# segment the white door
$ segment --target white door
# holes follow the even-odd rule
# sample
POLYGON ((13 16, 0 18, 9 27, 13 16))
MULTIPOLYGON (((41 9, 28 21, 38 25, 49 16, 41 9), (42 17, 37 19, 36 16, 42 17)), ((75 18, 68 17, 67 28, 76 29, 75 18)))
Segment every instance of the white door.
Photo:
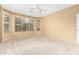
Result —
POLYGON ((79 42, 79 14, 77 14, 76 17, 76 38, 78 44, 79 42))

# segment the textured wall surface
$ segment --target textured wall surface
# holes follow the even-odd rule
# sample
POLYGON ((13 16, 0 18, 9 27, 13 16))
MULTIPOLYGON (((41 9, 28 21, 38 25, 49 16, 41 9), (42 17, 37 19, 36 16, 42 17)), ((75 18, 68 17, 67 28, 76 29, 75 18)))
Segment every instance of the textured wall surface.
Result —
POLYGON ((47 16, 42 19, 43 21, 43 25, 42 30, 44 31, 42 31, 44 36, 47 36, 48 37, 60 39, 74 43, 76 43, 76 14, 79 13, 79 5, 76 5, 76 6, 63 10, 55 13, 47 16))

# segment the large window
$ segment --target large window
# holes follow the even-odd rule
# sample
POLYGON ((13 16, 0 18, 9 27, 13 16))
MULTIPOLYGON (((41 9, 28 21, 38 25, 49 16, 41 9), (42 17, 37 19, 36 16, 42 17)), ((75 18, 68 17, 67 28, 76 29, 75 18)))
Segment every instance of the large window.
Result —
POLYGON ((9 16, 5 15, 4 18, 4 32, 9 32, 9 16))
POLYGON ((18 17, 16 17, 15 22, 15 31, 18 32, 22 30, 22 18, 18 17))
POLYGON ((28 28, 27 29, 28 31, 32 31, 33 29, 33 20, 29 20, 28 24, 27 22, 28 28))
POLYGON ((16 32, 27 31, 33 31, 33 20, 29 18, 26 18, 16 17, 15 22, 15 30, 16 32))

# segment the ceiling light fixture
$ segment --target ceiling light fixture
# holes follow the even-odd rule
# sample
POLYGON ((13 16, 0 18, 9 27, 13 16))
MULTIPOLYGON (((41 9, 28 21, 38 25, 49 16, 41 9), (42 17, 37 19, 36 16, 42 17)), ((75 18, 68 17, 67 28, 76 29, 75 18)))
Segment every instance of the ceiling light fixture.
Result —
POLYGON ((40 8, 40 4, 38 4, 37 3, 36 8, 30 8, 30 12, 32 13, 41 15, 42 13, 42 12, 46 11, 46 9, 40 8))

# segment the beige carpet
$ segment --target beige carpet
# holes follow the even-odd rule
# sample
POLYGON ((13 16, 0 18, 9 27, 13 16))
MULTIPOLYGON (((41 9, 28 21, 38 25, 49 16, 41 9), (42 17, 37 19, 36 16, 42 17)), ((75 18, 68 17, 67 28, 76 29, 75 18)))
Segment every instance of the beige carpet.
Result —
POLYGON ((71 44, 67 43, 67 42, 55 39, 51 39, 43 37, 33 37, 35 38, 21 39, 17 39, 11 40, 4 42, 0 43, 0 54, 3 55, 50 55, 51 54, 55 55, 59 55, 62 54, 60 55, 67 54, 74 54, 72 55, 77 54, 79 54, 79 48, 75 46, 74 46, 71 44))

